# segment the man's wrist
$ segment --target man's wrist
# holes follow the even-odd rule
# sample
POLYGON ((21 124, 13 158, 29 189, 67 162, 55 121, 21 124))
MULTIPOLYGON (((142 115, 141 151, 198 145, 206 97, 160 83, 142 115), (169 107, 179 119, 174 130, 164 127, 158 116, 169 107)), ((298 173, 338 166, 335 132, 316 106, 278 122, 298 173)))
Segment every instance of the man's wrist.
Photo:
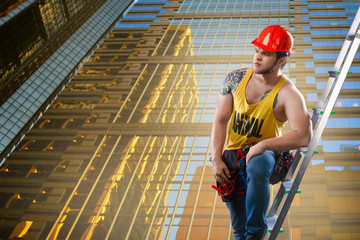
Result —
POLYGON ((258 147, 263 150, 265 151, 270 149, 267 148, 269 148, 268 143, 268 140, 267 142, 268 139, 267 138, 266 140, 264 140, 256 144, 257 146, 258 144, 257 148, 258 147))
POLYGON ((215 155, 217 156, 212 156, 212 158, 211 162, 216 162, 214 163, 221 161, 222 161, 222 156, 221 155, 219 156, 215 155))

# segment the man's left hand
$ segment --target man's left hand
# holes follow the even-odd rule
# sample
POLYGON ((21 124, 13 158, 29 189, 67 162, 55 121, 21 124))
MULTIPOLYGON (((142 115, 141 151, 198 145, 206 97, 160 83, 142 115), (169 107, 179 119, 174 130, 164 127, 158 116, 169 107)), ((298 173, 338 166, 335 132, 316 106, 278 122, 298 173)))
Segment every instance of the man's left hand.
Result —
POLYGON ((258 143, 253 146, 249 149, 249 151, 246 156, 246 166, 250 160, 255 156, 259 155, 265 152, 266 149, 262 146, 264 145, 260 143, 262 142, 258 143))

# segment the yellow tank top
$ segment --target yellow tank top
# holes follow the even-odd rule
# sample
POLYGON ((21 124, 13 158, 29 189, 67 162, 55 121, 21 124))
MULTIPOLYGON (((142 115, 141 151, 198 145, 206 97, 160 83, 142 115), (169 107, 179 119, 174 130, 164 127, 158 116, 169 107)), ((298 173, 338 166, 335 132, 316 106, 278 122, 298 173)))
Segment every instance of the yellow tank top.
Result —
POLYGON ((265 139, 281 136, 281 131, 285 122, 278 121, 274 116, 273 111, 273 103, 278 92, 287 80, 287 78, 283 75, 276 85, 268 95, 258 103, 249 105, 246 100, 245 93, 245 89, 250 78, 251 78, 253 71, 252 67, 250 67, 234 93, 233 99, 234 99, 233 111, 227 137, 226 148, 228 150, 238 149, 247 145, 253 144, 255 142, 259 142, 265 139))

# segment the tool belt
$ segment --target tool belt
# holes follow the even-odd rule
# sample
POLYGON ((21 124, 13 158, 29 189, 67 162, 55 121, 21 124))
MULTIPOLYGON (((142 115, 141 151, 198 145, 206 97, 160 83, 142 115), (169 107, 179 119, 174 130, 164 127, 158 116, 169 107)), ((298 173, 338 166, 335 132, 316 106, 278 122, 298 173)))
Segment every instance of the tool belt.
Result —
POLYGON ((223 154, 222 159, 232 176, 229 179, 229 183, 222 184, 217 181, 215 185, 210 186, 218 191, 218 195, 221 196, 223 202, 229 202, 235 200, 237 196, 241 195, 246 194, 247 190, 246 177, 246 155, 251 147, 246 147, 236 150, 225 150, 223 154))
MULTIPOLYGON (((222 159, 231 174, 230 180, 228 183, 222 184, 217 181, 215 185, 210 186, 218 191, 218 195, 221 196, 223 202, 229 202, 235 200, 237 196, 246 194, 247 190, 246 176, 246 156, 251 146, 247 146, 237 150, 225 150, 223 154, 222 159)), ((275 164, 274 169, 270 177, 270 184, 275 184, 279 182, 284 180, 294 158, 294 154, 290 151, 283 152, 275 152, 275 164)))

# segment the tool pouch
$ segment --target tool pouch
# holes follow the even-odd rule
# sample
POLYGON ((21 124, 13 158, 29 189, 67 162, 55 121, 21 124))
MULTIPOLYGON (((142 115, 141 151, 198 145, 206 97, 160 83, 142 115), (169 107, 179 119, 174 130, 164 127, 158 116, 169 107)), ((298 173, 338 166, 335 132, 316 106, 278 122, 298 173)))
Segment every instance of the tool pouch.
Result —
POLYGON ((246 194, 247 189, 246 180, 246 161, 245 157, 250 147, 245 147, 238 150, 225 150, 223 154, 222 159, 231 174, 229 183, 223 184, 216 182, 216 186, 212 184, 212 188, 218 191, 219 196, 221 196, 223 202, 228 202, 234 200, 239 195, 246 194))
POLYGON ((275 184, 279 182, 284 180, 293 161, 295 154, 290 151, 285 151, 287 152, 274 152, 275 154, 275 164, 274 169, 270 177, 270 183, 274 185, 275 184))

